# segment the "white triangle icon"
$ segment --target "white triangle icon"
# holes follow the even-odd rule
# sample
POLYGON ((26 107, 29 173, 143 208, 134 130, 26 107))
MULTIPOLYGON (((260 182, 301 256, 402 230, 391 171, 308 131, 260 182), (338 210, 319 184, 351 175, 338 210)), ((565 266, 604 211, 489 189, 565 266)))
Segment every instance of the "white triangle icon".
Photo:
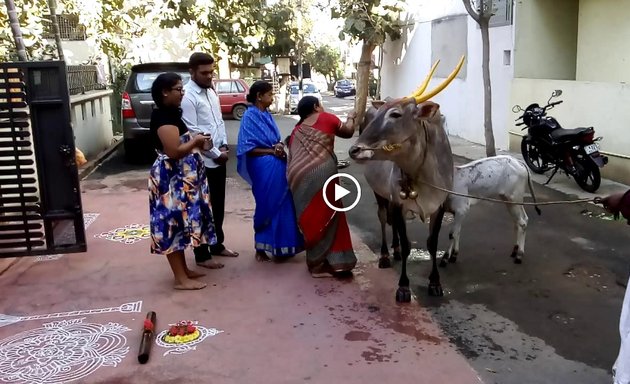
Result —
POLYGON ((335 191, 334 195, 335 201, 337 201, 341 199, 347 195, 350 194, 350 191, 336 184, 335 185, 335 191))

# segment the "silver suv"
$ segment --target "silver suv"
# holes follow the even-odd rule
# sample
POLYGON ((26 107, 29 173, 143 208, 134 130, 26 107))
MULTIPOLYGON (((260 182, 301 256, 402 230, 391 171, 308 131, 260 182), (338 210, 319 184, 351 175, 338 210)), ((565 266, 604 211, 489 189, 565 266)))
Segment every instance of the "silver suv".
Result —
POLYGON ((133 66, 122 96, 122 105, 121 110, 124 140, 125 160, 135 162, 145 157, 149 152, 153 153, 149 138, 150 119, 154 104, 151 94, 151 86, 159 74, 166 72, 175 72, 182 76, 184 85, 190 78, 188 63, 170 62, 172 63, 152 63, 140 64, 133 66))

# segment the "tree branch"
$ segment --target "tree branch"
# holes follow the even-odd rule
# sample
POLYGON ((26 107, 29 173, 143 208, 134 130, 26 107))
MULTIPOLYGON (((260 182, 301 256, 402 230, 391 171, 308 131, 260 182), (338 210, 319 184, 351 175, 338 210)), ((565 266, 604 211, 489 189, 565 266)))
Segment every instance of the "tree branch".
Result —
POLYGON ((472 0, 462 0, 467 12, 473 20, 479 24, 480 22, 480 16, 477 12, 473 10, 471 3, 472 0))

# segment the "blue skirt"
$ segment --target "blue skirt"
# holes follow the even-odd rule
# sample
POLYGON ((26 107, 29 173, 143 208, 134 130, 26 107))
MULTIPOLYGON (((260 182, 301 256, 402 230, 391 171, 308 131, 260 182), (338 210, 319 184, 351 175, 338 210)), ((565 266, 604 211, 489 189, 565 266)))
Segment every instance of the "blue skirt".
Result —
MULTIPOLYGON (((149 188, 151 244, 151 252, 157 254, 168 254, 178 251, 182 251, 189 246, 197 247, 201 244, 215 244, 216 240, 204 164, 200 155, 196 153, 191 154, 179 160, 171 159, 164 154, 159 153, 151 169, 148 184, 149 188)), ((187 141, 188 135, 183 135, 181 141, 187 141)))

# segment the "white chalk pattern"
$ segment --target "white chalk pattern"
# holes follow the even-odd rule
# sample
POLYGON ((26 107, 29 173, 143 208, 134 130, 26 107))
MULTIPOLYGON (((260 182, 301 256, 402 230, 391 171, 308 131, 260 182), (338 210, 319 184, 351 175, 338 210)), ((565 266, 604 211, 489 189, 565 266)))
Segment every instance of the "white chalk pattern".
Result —
POLYGON ((126 338, 123 333, 131 330, 127 327, 117 323, 110 322, 106 324, 88 323, 83 323, 84 317, 79 319, 65 320, 44 324, 43 327, 22 332, 0 341, 0 382, 18 384, 60 384, 83 379, 102 367, 116 367, 123 359, 129 351, 126 338))

